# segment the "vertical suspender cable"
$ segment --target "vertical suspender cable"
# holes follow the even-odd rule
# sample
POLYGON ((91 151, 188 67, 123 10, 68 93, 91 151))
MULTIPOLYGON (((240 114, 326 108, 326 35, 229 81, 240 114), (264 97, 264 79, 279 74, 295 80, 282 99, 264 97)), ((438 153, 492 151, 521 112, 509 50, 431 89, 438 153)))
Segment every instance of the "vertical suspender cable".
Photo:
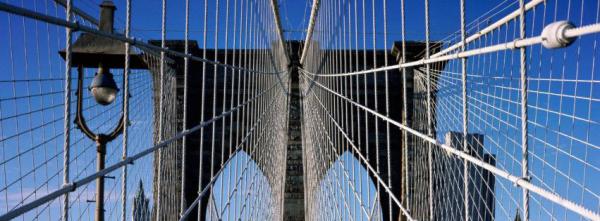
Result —
MULTIPOLYGON (((123 95, 123 118, 124 124, 123 128, 122 149, 122 160, 126 159, 128 150, 127 145, 128 140, 129 110, 129 84, 130 62, 130 49, 131 51, 130 43, 125 42, 125 62, 124 66, 123 87, 124 88, 123 95)), ((121 211, 121 220, 126 221, 127 193, 127 165, 124 165, 122 169, 121 211)), ((126 20, 125 35, 128 39, 130 37, 131 13, 131 0, 126 0, 126 20)))
MULTIPOLYGON (((213 41, 214 55, 213 60, 218 61, 218 41, 219 9, 219 0, 215 0, 215 15, 213 41)), ((214 121, 211 128, 211 152, 210 159, 211 157, 210 164, 210 181, 213 178, 215 169, 214 157, 215 153, 215 139, 216 123, 214 121)), ((212 89, 213 87, 212 106, 212 118, 216 117, 217 83, 217 73, 218 67, 216 63, 213 66, 213 84, 212 89)), ((209 217, 212 217, 212 209, 209 209, 209 217)), ((210 189, 212 192, 212 183, 210 189)))
MULTIPOLYGON (((461 70, 462 76, 461 80, 462 84, 462 111, 463 119, 462 117, 463 129, 463 140, 462 138, 463 151, 469 154, 469 149, 467 139, 468 135, 467 124, 468 120, 467 111, 467 86, 466 79, 467 81, 466 64, 467 66, 466 58, 461 58, 461 70)), ((468 186, 469 178, 469 163, 465 158, 464 163, 463 173, 464 205, 464 217, 465 221, 469 221, 469 184, 468 186)), ((465 0, 460 0, 460 17, 461 39, 462 43, 461 47, 461 51, 465 51, 466 47, 466 38, 465 15, 465 0)))
MULTIPOLYGON (((527 122, 528 118, 527 113, 527 83, 526 60, 526 48, 521 46, 520 51, 520 74, 521 96, 521 128, 522 162, 522 175, 523 179, 529 181, 528 166, 528 131, 527 122)), ((525 19, 525 7, 524 0, 519 0, 520 14, 520 39, 525 39, 526 36, 525 29, 526 24, 525 19)), ((523 194, 523 217, 525 221, 529 221, 529 192, 526 188, 522 188, 523 194)))
MULTIPOLYGON (((344 41, 345 41, 346 62, 345 66, 348 67, 348 71, 354 71, 354 65, 350 66, 353 62, 352 49, 351 51, 352 43, 351 36, 352 30, 351 19, 352 15, 350 14, 351 10, 351 4, 346 2, 347 8, 347 31, 344 31, 344 33, 348 33, 344 41)), ((360 206, 362 199, 356 196, 356 184, 353 182, 356 180, 355 169, 355 164, 351 164, 351 168, 346 169, 352 170, 352 176, 347 176, 348 182, 350 183, 351 191, 354 195, 357 200, 353 200, 352 201, 352 210, 354 214, 354 217, 357 217, 357 213, 360 213, 360 207, 357 212, 357 201, 360 206)), ((347 102, 346 103, 347 112, 346 119, 347 123, 349 132, 352 140, 356 139, 355 138, 354 129, 354 106, 347 102)), ((349 96, 351 100, 354 100, 353 91, 353 78, 346 78, 346 92, 349 96)), ((353 155, 356 154, 352 148, 351 152, 353 155)))
MULTIPOLYGON (((257 12, 260 5, 255 2, 250 6, 249 36, 248 45, 247 49, 249 54, 247 60, 249 69, 253 70, 256 69, 256 50, 253 49, 256 47, 256 33, 257 35, 256 25, 258 17, 258 13, 257 12)), ((254 136, 249 133, 253 114, 255 109, 255 103, 251 103, 253 104, 248 105, 244 115, 243 126, 244 130, 244 136, 248 136, 251 142, 247 145, 245 145, 247 152, 251 152, 251 150, 256 148, 251 147, 255 144, 254 136)), ((256 75, 248 74, 247 77, 246 98, 243 100, 247 100, 254 95, 255 81, 256 75)), ((244 187, 246 183, 242 178, 246 175, 247 160, 244 160, 241 168, 241 172, 239 177, 237 178, 244 187)), ((235 201, 239 204, 240 211, 244 208, 245 204, 241 201, 235 201)), ((262 154, 260 149, 258 153, 261 159, 265 157, 262 154)), ((272 167, 268 171, 268 173, 271 172, 272 167)), ((238 219, 239 215, 235 218, 238 219)))
MULTIPOLYGON (((402 130, 403 144, 403 151, 402 155, 404 164, 404 171, 401 172, 404 173, 404 189, 403 187, 404 195, 404 203, 408 211, 410 211, 409 201, 408 174, 408 134, 406 130, 402 130)), ((408 124, 407 91, 406 69, 404 66, 402 69, 402 86, 403 94, 402 92, 403 111, 402 122, 405 126, 409 126, 408 124)), ((405 18, 406 20, 405 11, 405 0, 401 0, 401 33, 402 43, 401 62, 404 63, 406 62, 406 58, 405 29, 405 18)))
MULTIPOLYGON (((387 177, 388 175, 387 184, 390 189, 392 189, 391 157, 390 132, 390 124, 386 120, 386 142, 387 164, 387 177)), ((383 39, 384 41, 384 66, 388 66, 388 49, 387 51, 388 44, 387 37, 388 39, 387 30, 387 0, 383 0, 383 25, 384 31, 383 29, 384 35, 383 39)), ((384 73, 384 82, 385 104, 385 116, 389 117, 389 90, 388 73, 387 69, 384 73)), ((388 202, 390 220, 393 220, 392 214, 393 206, 391 197, 388 197, 388 202)))
MULTIPOLYGON (((218 30, 219 20, 219 0, 215 0, 215 15, 213 40, 214 54, 214 58, 213 56, 214 61, 218 61, 218 34, 219 28, 218 30)), ((217 85, 217 73, 218 67, 216 63, 213 66, 213 84, 212 89, 213 87, 212 108, 212 118, 216 117, 216 98, 217 89, 216 91, 217 85)), ((215 168, 214 167, 215 140, 215 123, 212 123, 211 142, 211 158, 210 175, 212 180, 212 176, 213 178, 215 168)))
MULTIPOLYGON (((253 17, 252 10, 253 8, 249 1, 244 9, 246 18, 244 22, 243 43, 242 49, 243 53, 243 57, 240 64, 241 66, 248 67, 250 66, 248 61, 249 57, 249 37, 251 32, 251 28, 249 25, 253 17)), ((241 102, 244 102, 247 98, 248 88, 247 90, 248 81, 247 83, 248 76, 248 72, 241 72, 241 79, 240 83, 242 83, 239 91, 241 91, 241 102)), ((245 130, 246 115, 248 107, 249 106, 245 106, 238 112, 240 121, 238 126, 238 130, 241 134, 245 134, 244 130, 245 130)), ((235 167, 235 173, 234 177, 236 178, 241 175, 239 168, 241 162, 237 159, 235 167)), ((241 207, 238 201, 235 201, 233 205, 234 213, 234 219, 237 219, 237 210, 241 207)), ((244 148, 248 149, 248 145, 244 145, 240 148, 244 148)), ((243 140, 244 136, 242 135, 238 137, 243 140)), ((234 187, 234 192, 238 191, 234 187)))
MULTIPOLYGON (((160 57, 160 73, 159 112, 159 126, 158 141, 161 142, 163 138, 164 129, 163 125, 164 93, 164 86, 165 56, 165 52, 161 50, 160 57)), ((156 203, 156 215, 157 219, 161 219, 161 209, 162 194, 161 190, 162 176, 163 175, 162 168, 163 164, 162 159, 163 158, 162 154, 163 150, 158 150, 158 156, 157 189, 158 195, 156 203)), ((166 47, 165 43, 166 31, 166 0, 162 0, 161 37, 161 47, 164 48, 166 47)))
MULTIPOLYGON (((376 39, 376 14, 375 1, 377 0, 372 0, 372 9, 371 7, 372 15, 372 37, 373 59, 373 68, 377 67, 376 39)), ((376 155, 375 153, 376 159, 375 158, 376 165, 376 169, 377 175, 381 175, 380 172, 380 162, 379 157, 380 159, 379 146, 380 146, 379 139, 379 120, 374 118, 375 136, 375 147, 376 155)), ((373 85, 374 97, 374 109, 379 112, 378 82, 377 77, 377 72, 373 72, 373 81, 374 87, 373 85)), ((377 182, 376 187, 378 198, 381 198, 380 193, 380 184, 381 183, 377 182)))
MULTIPOLYGON (((237 62, 238 66, 242 66, 244 58, 246 54, 243 47, 244 43, 242 39, 243 39, 243 35, 247 30, 247 19, 244 19, 248 6, 244 7, 246 2, 242 0, 240 3, 239 29, 238 42, 238 54, 239 54, 237 62)), ((240 104, 241 91, 242 87, 242 71, 238 69, 237 74, 237 81, 238 79, 237 90, 236 103, 240 104)), ((240 137, 240 115, 241 109, 236 112, 235 124, 236 130, 235 129, 236 139, 236 144, 241 144, 239 143, 240 137)), ((234 211, 233 215, 236 215, 235 212, 237 208, 237 203, 233 203, 228 210, 228 217, 232 216, 232 210, 234 211)), ((228 173, 235 175, 232 177, 237 177, 238 173, 238 164, 239 160, 235 160, 234 163, 233 172, 228 173)), ((230 174, 229 181, 231 182, 231 175, 230 174)))
MULTIPOLYGON (((359 37, 358 24, 358 0, 354 0, 354 49, 355 47, 354 54, 355 54, 354 59, 354 71, 360 71, 359 62, 359 46, 358 41, 359 37)), ((357 133, 358 143, 362 145, 361 130, 361 117, 359 109, 357 107, 356 112, 356 118, 350 118, 353 120, 357 120, 357 133)), ((360 102, 360 85, 359 87, 360 81, 360 76, 356 76, 355 80, 356 96, 356 101, 360 102)), ((364 176, 361 170, 359 168, 358 175, 359 179, 358 188, 360 193, 364 192, 363 185, 363 181, 362 177, 364 176)), ((362 201, 360 205, 363 208, 365 208, 364 204, 362 201)), ((359 145, 359 153, 361 150, 361 145, 359 145)), ((369 214, 367 214, 367 219, 370 219, 369 214)), ((363 216, 361 213, 360 220, 363 216)), ((370 205, 370 202, 366 203, 370 205)))
MULTIPOLYGON (((428 194, 428 199, 429 211, 428 209, 429 220, 433 220, 433 213, 434 209, 433 200, 433 194, 434 190, 433 185, 433 147, 431 143, 428 143, 428 194)), ((426 94, 427 92, 426 100, 427 108, 426 112, 427 116, 427 132, 428 136, 433 137, 432 128, 432 114, 431 110, 432 106, 431 97, 431 84, 430 63, 426 63, 426 94)), ((424 0, 425 6, 425 41, 426 45, 425 54, 425 59, 429 59, 430 55, 430 29, 429 6, 429 0, 424 0)))
MULTIPOLYGON (((236 0, 234 2, 233 32, 232 36, 233 40, 232 51, 235 52, 237 45, 237 40, 236 33, 238 33, 237 28, 238 10, 238 1, 236 0)), ((234 124, 233 125, 234 117, 231 113, 229 123, 229 157, 232 157, 233 138, 234 134, 233 128, 234 124)), ((236 82, 236 77, 235 73, 238 71, 232 70, 231 76, 232 84, 231 82, 230 103, 230 108, 234 107, 233 102, 234 104, 234 93, 236 82)), ((239 60, 239 56, 235 56, 241 53, 233 53, 232 65, 235 65, 237 60, 239 60)), ((232 170, 230 166, 228 172, 227 182, 231 184, 231 172, 232 170)), ((231 209, 227 209, 227 218, 231 217, 231 209)), ((232 185, 227 185, 227 191, 229 194, 232 185)), ((242 11, 240 7, 240 13, 242 11)), ((239 48, 237 51, 239 52, 239 48)), ((239 77, 239 71, 238 74, 239 77)), ((223 202, 220 203, 223 204, 223 202)), ((238 84, 239 86, 239 81, 238 84)))
MULTIPOLYGON (((64 89, 65 93, 64 102, 64 128, 63 171, 63 186, 69 184, 69 177, 70 143, 70 107, 71 101, 70 97, 71 89, 71 63, 72 29, 68 27, 66 29, 66 43, 65 76, 65 82, 64 89)), ((66 193, 63 199, 62 221, 68 221, 69 205, 69 195, 70 194, 66 193)), ((66 21, 70 23, 72 16, 72 0, 67 0, 66 13, 66 21)))
MULTIPOLYGON (((363 57, 363 70, 368 70, 367 63, 366 31, 366 6, 366 1, 362 0, 362 35, 363 33, 362 39, 362 43, 363 51, 362 49, 363 57)), ((365 138, 364 145, 365 143, 365 153, 367 157, 367 163, 369 160, 369 128, 368 113, 364 112, 365 138)), ((368 106, 368 97, 367 92, 368 88, 367 81, 367 76, 363 76, 363 87, 365 91, 365 95, 363 97, 365 106, 368 106)), ((367 201, 371 203, 371 194, 367 194, 367 201)))
MULTIPOLYGON (((187 208, 186 195, 187 195, 186 188, 186 183, 187 179, 186 174, 187 161, 186 163, 187 143, 187 136, 182 137, 182 150, 181 183, 180 211, 180 219, 183 214, 187 208)), ((182 127, 183 131, 187 131, 187 126, 188 86, 189 59, 187 56, 186 56, 184 59, 184 77, 183 108, 183 112, 182 127)), ((185 22, 184 45, 184 53, 189 56, 189 0, 186 0, 185 5, 185 22)))
MULTIPOLYGON (((198 192, 199 191, 204 188, 202 186, 203 176, 203 161, 204 157, 203 153, 204 149, 204 126, 200 130, 200 150, 199 154, 200 158, 199 167, 198 192)), ((206 60, 206 50, 207 34, 206 36, 207 31, 208 5, 208 0, 204 0, 204 5, 203 28, 203 44, 202 48, 203 52, 202 58, 206 60)), ((200 117, 202 123, 204 121, 205 97, 205 93, 206 67, 206 63, 202 63, 202 71, 201 94, 201 112, 200 117)), ((201 199, 199 204, 198 202, 197 219, 199 220, 203 220, 201 208, 202 208, 202 201, 201 199)))
MULTIPOLYGON (((225 55, 224 64, 228 64, 228 57, 229 53, 228 49, 229 43, 228 39, 229 19, 229 6, 230 8, 229 0, 226 0, 226 9, 225 34, 224 47, 225 55)), ((224 168, 225 156, 225 131, 226 119, 223 119, 221 126, 221 162, 220 166, 224 168)), ((223 71, 224 75, 222 94, 223 92, 222 109, 224 111, 226 107, 227 75, 229 69, 224 67, 223 71)), ((226 194, 220 194, 220 205, 221 211, 223 208, 223 196, 226 194)), ((221 180, 220 185, 220 189, 223 191, 224 186, 224 182, 225 181, 221 180)), ((220 178, 223 179, 225 178, 220 178)), ((223 213, 218 213, 221 214, 223 213)))

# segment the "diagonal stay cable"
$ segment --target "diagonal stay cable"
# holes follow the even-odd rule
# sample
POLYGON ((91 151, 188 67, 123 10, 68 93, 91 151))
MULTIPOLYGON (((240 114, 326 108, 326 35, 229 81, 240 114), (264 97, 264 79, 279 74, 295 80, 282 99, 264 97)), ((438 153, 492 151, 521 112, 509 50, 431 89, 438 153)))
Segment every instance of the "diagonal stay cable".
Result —
MULTIPOLYGON (((225 167, 221 167, 212 178, 209 182, 198 194, 196 198, 189 206, 181 216, 180 220, 185 220, 192 211, 200 201, 204 195, 216 180, 219 176, 217 175, 221 174, 225 167)), ((233 152, 232 156, 227 159, 224 163, 226 166, 234 157, 235 153, 239 152, 244 144, 248 141, 250 137, 254 132, 256 128, 261 122, 263 118, 268 111, 263 111, 261 119, 258 120, 246 135, 240 142, 237 146, 233 152)), ((277 99, 273 98, 271 104, 277 99)), ((276 85, 274 85, 269 88, 272 88, 276 85)), ((246 167, 247 169, 247 164, 246 167)))
MULTIPOLYGON (((355 145, 353 140, 349 138, 349 137, 343 129, 331 114, 326 108, 320 99, 313 93, 312 94, 317 100, 321 106, 326 112, 325 113, 327 114, 338 130, 358 154, 362 161, 364 161, 367 168, 369 170, 373 173, 378 182, 390 196, 390 197, 399 207, 403 213, 407 216, 409 220, 414 220, 409 213, 402 204, 393 193, 392 193, 387 184, 379 175, 376 169, 370 164, 369 164, 367 160, 355 145)), ((321 87, 323 87, 318 83, 316 84, 321 87)), ((343 96, 340 97, 344 98, 343 96)), ((351 100, 346 100, 349 101, 351 100)))
POLYGON ((137 160, 156 151, 165 147, 183 137, 195 132, 200 129, 213 123, 239 110, 243 107, 255 101, 278 85, 274 84, 263 91, 256 96, 242 103, 234 108, 222 113, 214 118, 202 122, 198 125, 188 130, 183 131, 166 140, 155 145, 141 152, 126 158, 106 168, 81 179, 65 185, 61 188, 54 191, 29 203, 8 212, 0 216, 0 220, 9 220, 19 216, 39 206, 63 195, 75 190, 80 186, 84 185, 93 181, 98 177, 103 176, 120 168, 126 165, 131 164, 137 160))
MULTIPOLYGON (((315 81, 315 84, 330 93, 366 111, 383 120, 387 121, 401 129, 404 130, 453 154, 487 170, 501 177, 510 181, 516 185, 522 187, 566 208, 581 215, 593 220, 600 220, 600 215, 586 208, 538 186, 526 180, 519 176, 514 175, 508 172, 474 157, 463 151, 455 149, 449 145, 440 143, 434 138, 428 136, 379 113, 352 100, 315 81)), ((311 80, 312 80, 304 70, 301 70, 301 73, 311 80)))
MULTIPOLYGON (((506 50, 511 50, 544 43, 544 38, 540 35, 522 39, 515 39, 515 40, 497 44, 455 53, 437 57, 432 57, 428 59, 422 59, 415 61, 402 63, 371 69, 361 71, 341 73, 325 74, 312 73, 305 71, 306 74, 323 77, 335 77, 346 76, 361 75, 392 70, 401 68, 405 68, 440 62, 457 59, 464 58, 495 52, 506 50)), ((600 32, 600 22, 579 27, 565 30, 564 35, 567 38, 574 38, 597 33, 600 32)))
POLYGON ((0 11, 3 11, 14 14, 60 26, 73 29, 73 31, 80 31, 89 33, 119 41, 140 47, 167 53, 175 56, 192 59, 193 60, 241 71, 245 71, 250 73, 263 74, 281 74, 287 71, 269 72, 263 72, 226 64, 216 61, 214 61, 172 50, 167 48, 154 45, 140 41, 135 38, 128 38, 122 35, 108 33, 94 28, 83 25, 78 22, 71 22, 52 16, 50 16, 6 3, 0 3, 0 11))
MULTIPOLYGON (((340 165, 343 170, 344 170, 344 174, 348 181, 350 186, 352 189, 354 197, 358 199, 360 202, 360 206, 362 211, 370 218, 372 213, 367 212, 361 197, 359 197, 355 187, 353 183, 351 181, 350 183, 351 179, 349 176, 348 171, 349 170, 344 167, 343 159, 340 165)), ((329 144, 332 148, 333 151, 336 156, 341 156, 341 154, 335 149, 335 145, 333 140, 330 138, 332 137, 326 129, 326 127, 323 123, 325 119, 323 119, 319 116, 317 118, 321 121, 317 121, 318 123, 324 131, 325 134, 324 134, 327 139, 329 144)), ((319 103, 320 103, 323 110, 327 110, 322 104, 319 98, 319 103)), ((333 120, 333 118, 330 119, 337 125, 337 121, 333 120)), ((337 128, 342 132, 343 132, 342 128, 337 128)), ((329 117, 330 116, 331 118, 331 116, 328 111, 327 113, 329 117)), ((367 163, 366 160, 365 163, 367 163)))

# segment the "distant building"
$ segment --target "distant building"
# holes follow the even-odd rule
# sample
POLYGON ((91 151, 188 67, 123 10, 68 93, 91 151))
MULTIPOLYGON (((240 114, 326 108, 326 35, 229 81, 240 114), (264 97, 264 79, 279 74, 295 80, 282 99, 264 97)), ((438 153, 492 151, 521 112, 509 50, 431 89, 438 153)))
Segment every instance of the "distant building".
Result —
POLYGON ((151 214, 150 209, 149 200, 145 195, 143 185, 141 181, 139 183, 138 189, 133 200, 133 213, 132 217, 133 221, 150 221, 151 219, 151 214))
MULTIPOLYGON (((397 142, 398 138, 392 138, 391 158, 398 163, 392 163, 392 168, 402 168, 401 172, 395 174, 392 169, 392 192, 401 198, 404 203, 404 207, 410 211, 412 218, 420 220, 464 220, 464 161, 419 137, 407 133, 407 142, 397 142), (429 189, 429 170, 433 170, 433 194, 429 189), (433 199, 433 217, 430 219, 430 211, 429 198, 431 194, 433 199), (430 147, 432 147, 432 169, 428 165, 430 147), (402 153, 397 149, 405 149, 402 153)), ((405 95, 394 91, 402 91, 402 82, 406 81, 406 112, 402 109, 402 105, 390 105, 391 119, 400 120, 404 124, 421 133, 436 138, 438 133, 444 131, 436 131, 436 117, 438 98, 438 88, 437 84, 440 71, 444 70, 446 62, 436 62, 429 65, 431 79, 427 79, 427 67, 423 65, 406 68, 406 80, 400 78, 402 72, 391 72, 394 77, 391 86, 390 96, 400 98, 405 95), (431 115, 430 124, 427 115, 429 109, 431 115), (401 116, 393 114, 401 112, 401 116), (428 96, 430 100, 428 108, 428 96), (427 84, 430 80, 429 89, 427 84)), ((470 165, 469 174, 469 194, 470 220, 481 221, 494 220, 495 208, 494 188, 495 182, 494 175, 480 167, 470 165)), ((391 52, 397 63, 416 61, 424 58, 426 49, 425 42, 408 41, 404 43, 406 54, 402 54, 402 42, 395 42, 391 52)), ((484 152, 484 134, 468 134, 467 139, 473 156, 495 166, 495 156, 484 152)), ((462 133, 454 132, 447 132, 445 136, 447 144, 462 150, 462 133)), ((436 53, 441 47, 441 43, 433 41, 430 45, 430 54, 436 53)), ((400 214, 395 204, 392 208, 392 218, 383 220, 394 220, 400 214)), ((383 217, 390 217, 386 213, 388 205, 382 198, 383 217)), ((403 103, 402 99, 392 103, 403 103)), ((394 131, 394 135, 402 133, 394 131)))
MULTIPOLYGON (((435 178, 434 183, 434 220, 465 220, 464 198, 464 161, 452 154, 442 150, 435 153, 434 158, 435 164, 433 174, 435 178)), ((495 176, 490 172, 476 165, 469 164, 469 189, 468 193, 469 205, 469 220, 478 221, 490 221, 494 220, 495 204, 494 190, 495 186, 495 176)), ((483 143, 485 138, 482 134, 468 134, 467 138, 470 154, 474 157, 495 166, 495 155, 484 153, 483 143)), ((463 149, 463 136, 462 132, 447 132, 445 135, 445 144, 457 149, 463 149)))

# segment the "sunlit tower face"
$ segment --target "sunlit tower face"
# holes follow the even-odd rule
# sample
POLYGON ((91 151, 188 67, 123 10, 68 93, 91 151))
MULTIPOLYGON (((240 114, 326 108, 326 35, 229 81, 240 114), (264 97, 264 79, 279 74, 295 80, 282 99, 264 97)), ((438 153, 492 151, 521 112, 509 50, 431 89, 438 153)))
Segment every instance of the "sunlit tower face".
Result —
POLYGON ((97 103, 104 105, 109 105, 114 101, 119 90, 114 80, 113 75, 109 71, 109 69, 105 68, 101 65, 100 65, 96 74, 90 86, 90 90, 97 103))

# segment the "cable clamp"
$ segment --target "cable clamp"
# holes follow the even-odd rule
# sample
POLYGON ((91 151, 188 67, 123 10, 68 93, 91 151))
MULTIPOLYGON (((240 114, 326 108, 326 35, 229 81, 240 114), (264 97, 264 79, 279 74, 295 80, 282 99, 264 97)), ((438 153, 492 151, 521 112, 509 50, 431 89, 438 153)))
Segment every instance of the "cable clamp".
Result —
POLYGON ((518 187, 519 185, 518 186, 518 181, 521 180, 528 182, 530 181, 531 176, 525 176, 523 177, 519 177, 513 184, 514 187, 518 187))
POLYGON ((76 183, 70 182, 72 183, 66 183, 61 186, 64 188, 68 188, 69 190, 69 192, 73 192, 75 191, 77 186, 76 187, 76 183))
POLYGON ((509 43, 508 45, 508 49, 513 50, 518 48, 517 43, 519 41, 523 39, 520 38, 518 39, 516 39, 509 43))

